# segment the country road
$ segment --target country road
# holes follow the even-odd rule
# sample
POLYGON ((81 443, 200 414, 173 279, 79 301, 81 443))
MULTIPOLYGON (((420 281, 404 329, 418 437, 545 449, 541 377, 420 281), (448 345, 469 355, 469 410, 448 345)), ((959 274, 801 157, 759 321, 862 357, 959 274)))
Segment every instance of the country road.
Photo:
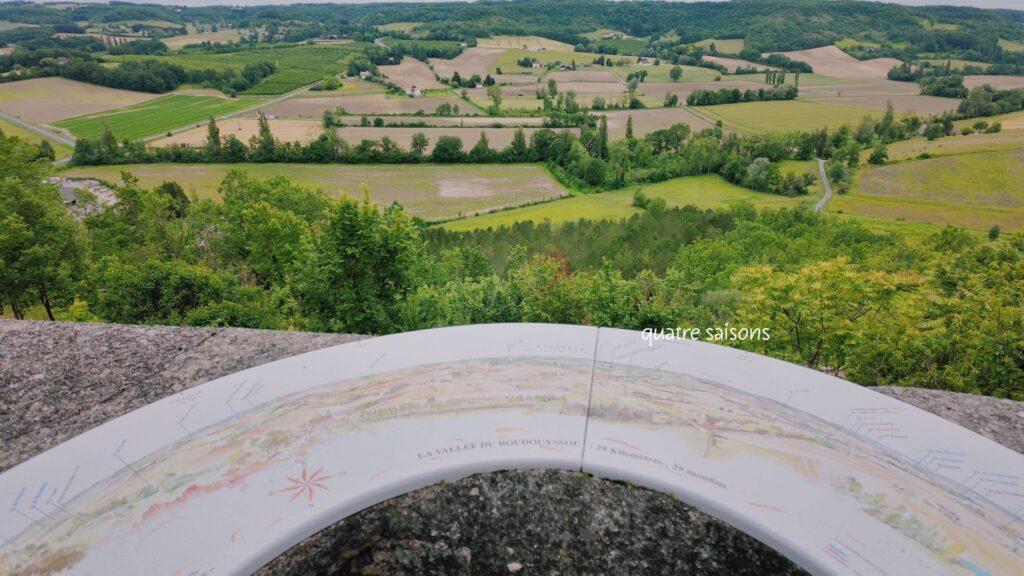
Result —
POLYGON ((823 197, 817 202, 815 209, 815 213, 820 213, 830 198, 832 193, 831 186, 826 174, 825 165, 825 160, 820 158, 816 158, 819 168, 820 177, 824 187, 825 192, 823 197))
POLYGON ((75 143, 74 139, 49 131, 41 127, 4 112, 0 112, 0 117, 30 131, 68 146, 74 147, 75 143))

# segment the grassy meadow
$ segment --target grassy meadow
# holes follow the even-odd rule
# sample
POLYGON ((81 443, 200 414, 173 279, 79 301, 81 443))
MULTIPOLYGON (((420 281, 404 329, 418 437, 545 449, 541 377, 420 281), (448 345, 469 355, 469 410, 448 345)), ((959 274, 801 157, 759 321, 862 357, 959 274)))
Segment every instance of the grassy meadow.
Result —
POLYGON ((695 45, 705 48, 709 48, 713 43, 720 54, 730 55, 738 55, 743 49, 746 42, 742 39, 706 39, 695 43, 695 45))
POLYGON ((107 112, 59 121, 54 125, 67 129, 77 137, 94 138, 101 136, 106 125, 118 139, 136 139, 159 134, 197 122, 250 107, 258 103, 248 99, 231 99, 212 96, 197 96, 177 94, 166 96, 128 107, 107 112))
POLYGON ((864 168, 857 174, 850 194, 833 197, 828 209, 845 214, 900 222, 904 221, 943 226, 947 224, 983 232, 998 223, 1004 231, 1020 231, 1024 226, 1024 149, 989 152, 974 152, 922 160, 905 161, 885 166, 864 168))
POLYGON ((795 207, 807 202, 809 197, 791 198, 761 193, 734 185, 715 175, 678 178, 654 184, 635 186, 613 191, 581 195, 570 198, 472 217, 443 224, 449 230, 460 231, 512 225, 517 222, 529 221, 558 223, 583 219, 619 219, 627 217, 639 211, 632 203, 635 190, 640 189, 648 198, 663 198, 669 207, 689 205, 710 209, 724 207, 737 202, 748 202, 759 208, 795 207))
POLYGON ((397 201, 411 214, 429 220, 445 219, 507 206, 515 206, 568 194, 541 164, 520 164, 511 169, 506 165, 473 164, 451 165, 426 164, 421 165, 267 164, 244 164, 147 164, 120 166, 75 167, 67 170, 66 175, 96 178, 115 184, 120 183, 122 171, 127 171, 138 177, 142 187, 153 187, 165 181, 177 181, 188 195, 200 198, 217 198, 219 184, 231 169, 245 170, 250 176, 263 179, 284 175, 297 184, 321 189, 335 196, 346 195, 360 197, 365 184, 373 201, 382 206, 397 201))
POLYGON ((715 120, 720 120, 727 126, 741 131, 762 133, 767 132, 803 131, 817 130, 824 127, 835 129, 845 124, 855 126, 866 116, 880 117, 882 112, 834 104, 793 100, 787 101, 755 102, 695 107, 698 112, 715 120))

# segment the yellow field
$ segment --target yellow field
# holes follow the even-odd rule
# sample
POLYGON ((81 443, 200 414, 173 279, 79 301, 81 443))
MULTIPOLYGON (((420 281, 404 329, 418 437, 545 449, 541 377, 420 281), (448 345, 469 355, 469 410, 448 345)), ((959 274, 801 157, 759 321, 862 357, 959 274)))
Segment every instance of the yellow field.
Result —
POLYGON ((1010 52, 1024 52, 1024 43, 1001 39, 998 42, 999 46, 1005 51, 1010 52))
POLYGON ((418 26, 424 24, 424 22, 394 22, 392 23, 377 26, 377 30, 383 32, 397 32, 410 33, 418 26))
POLYGON ((706 39, 695 43, 698 46, 708 48, 713 43, 714 43, 718 52, 724 54, 739 54, 743 49, 746 42, 742 39, 706 39))
POLYGON ((222 29, 215 32, 205 32, 171 37, 161 40, 172 50, 179 50, 187 45, 205 42, 218 43, 236 42, 243 37, 243 31, 236 29, 222 29))

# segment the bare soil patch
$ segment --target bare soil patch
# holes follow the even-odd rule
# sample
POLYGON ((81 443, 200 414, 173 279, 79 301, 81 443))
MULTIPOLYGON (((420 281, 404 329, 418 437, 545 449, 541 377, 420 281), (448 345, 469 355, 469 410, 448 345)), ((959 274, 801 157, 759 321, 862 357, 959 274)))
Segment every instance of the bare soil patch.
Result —
POLYGON ((470 104, 456 97, 398 98, 389 98, 382 94, 371 95, 324 97, 293 98, 276 103, 263 109, 266 114, 280 117, 321 118, 324 110, 334 110, 339 106, 344 108, 349 114, 414 114, 419 111, 432 114, 441 103, 455 104, 465 113, 476 112, 470 104))
POLYGON ((966 87, 970 89, 987 84, 996 89, 1003 90, 1020 88, 1024 88, 1024 76, 1008 76, 986 75, 970 75, 964 77, 964 83, 966 87))
POLYGON ((474 47, 466 49, 454 59, 447 59, 431 58, 427 61, 432 65, 437 75, 443 78, 450 78, 457 71, 463 77, 470 77, 476 73, 483 78, 488 74, 489 66, 506 50, 502 48, 488 48, 474 47))
POLYGON ((586 70, 566 71, 552 72, 547 75, 546 79, 553 79, 560 83, 563 82, 613 82, 620 83, 619 78, 612 71, 604 69, 598 69, 594 70, 586 70))
POLYGON ((435 79, 434 72, 423 62, 407 56, 402 58, 402 62, 397 65, 380 66, 379 70, 393 83, 407 90, 414 87, 419 89, 440 88, 444 86, 435 79))
POLYGON ((573 45, 537 36, 495 36, 488 38, 477 38, 477 47, 488 48, 521 49, 535 51, 545 50, 552 51, 574 51, 573 45))
POLYGON ((867 108, 875 110, 886 110, 888 103, 892 103, 894 111, 898 113, 914 112, 920 115, 937 115, 949 111, 956 111, 960 101, 956 99, 917 95, 915 96, 901 95, 897 96, 861 96, 822 98, 815 98, 809 100, 820 102, 867 108))
POLYGON ((628 119, 632 115, 634 135, 640 137, 656 130, 667 128, 673 124, 682 123, 689 125, 694 132, 715 126, 710 122, 706 121, 683 108, 661 108, 657 109, 625 110, 604 112, 608 119, 609 137, 613 139, 624 138, 628 119))
POLYGON ((846 53, 836 46, 827 46, 819 48, 781 53, 791 59, 798 61, 805 62, 813 67, 815 73, 843 79, 855 80, 860 79, 886 79, 888 71, 900 64, 900 60, 893 58, 881 58, 864 61, 860 61, 846 53))
POLYGON ((0 110, 32 122, 47 123, 92 114, 136 104, 157 98, 161 95, 108 88, 57 77, 47 77, 0 84, 0 110))
POLYGON ((800 96, 806 98, 813 98, 859 96, 911 96, 920 94, 920 88, 918 84, 910 82, 901 82, 885 80, 860 84, 855 84, 824 86, 800 87, 800 96))
MULTIPOLYGON (((322 132, 322 127, 319 121, 310 120, 274 119, 270 122, 272 132, 278 140, 286 142, 309 142, 317 138, 322 132)), ((233 118, 219 121, 218 125, 222 138, 232 135, 243 142, 248 142, 250 138, 258 133, 258 120, 251 118, 233 118)), ((208 129, 204 126, 189 130, 152 142, 152 146, 168 146, 181 144, 194 147, 202 146, 206 139, 208 129)))
POLYGON ((585 81, 581 82, 571 82, 559 83, 558 88, 559 92, 565 92, 572 91, 578 94, 608 94, 623 93, 627 91, 626 86, 620 82, 592 82, 585 81))

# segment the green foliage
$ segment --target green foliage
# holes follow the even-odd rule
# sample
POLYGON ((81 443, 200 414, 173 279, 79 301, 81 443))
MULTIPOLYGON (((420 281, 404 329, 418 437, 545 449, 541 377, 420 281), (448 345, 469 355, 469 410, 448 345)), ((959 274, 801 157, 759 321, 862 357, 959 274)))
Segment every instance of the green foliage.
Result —
POLYGON ((33 301, 45 307, 49 319, 54 319, 53 308, 69 305, 73 300, 76 284, 84 274, 87 250, 81 227, 71 216, 54 186, 41 183, 52 168, 47 159, 39 158, 37 147, 14 137, 0 137, 0 219, 0 301, 13 307, 16 317, 33 301))
POLYGON ((326 220, 314 230, 309 249, 298 267, 292 288, 299 306, 309 326, 314 329, 339 332, 372 333, 397 331, 397 308, 402 298, 415 288, 415 272, 419 255, 419 241, 413 224, 397 204, 381 212, 369 201, 368 193, 361 203, 345 196, 332 208, 326 220))

